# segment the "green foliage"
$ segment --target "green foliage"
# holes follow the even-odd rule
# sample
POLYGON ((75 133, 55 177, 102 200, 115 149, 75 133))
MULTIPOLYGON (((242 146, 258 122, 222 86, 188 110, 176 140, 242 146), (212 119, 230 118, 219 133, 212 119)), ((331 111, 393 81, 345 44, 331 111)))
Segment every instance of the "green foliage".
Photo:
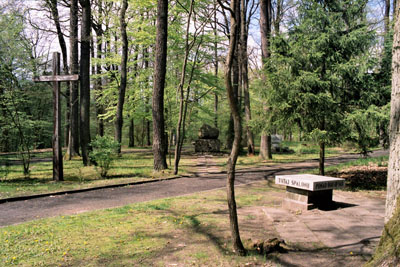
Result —
POLYGON ((51 139, 51 120, 49 116, 51 107, 49 100, 51 91, 46 92, 46 85, 41 86, 35 85, 30 81, 33 73, 37 71, 37 60, 32 57, 32 45, 25 35, 24 28, 24 18, 20 11, 16 11, 4 9, 0 11, 0 119, 0 151, 18 151, 23 164, 23 171, 25 176, 29 176, 30 168, 31 149, 39 147, 49 146, 51 139))
POLYGON ((346 119, 349 129, 349 134, 348 138, 351 142, 355 143, 357 147, 361 154, 365 156, 368 154, 370 148, 378 145, 379 141, 379 135, 377 134, 377 130, 381 126, 387 128, 389 123, 388 119, 390 110, 390 105, 388 104, 382 108, 379 108, 373 105, 369 106, 366 110, 361 109, 357 109, 347 115, 346 119))
POLYGON ((107 174, 110 169, 112 161, 117 157, 117 150, 119 147, 121 145, 110 136, 98 136, 90 143, 92 150, 90 153, 90 157, 92 161, 96 162, 96 169, 100 169, 99 172, 101 177, 103 178, 107 177, 107 174))
POLYGON ((278 35, 272 39, 272 55, 265 70, 267 79, 260 85, 256 86, 268 108, 259 105, 258 117, 262 130, 282 129, 287 130, 296 128, 305 133, 308 138, 320 143, 332 144, 342 142, 347 138, 350 131, 347 123, 352 119, 345 120, 348 114, 359 114, 358 110, 369 106, 364 102, 362 96, 371 90, 370 76, 369 71, 373 66, 369 52, 374 43, 375 33, 368 28, 365 11, 366 1, 335 1, 323 2, 306 0, 300 2, 298 9, 298 17, 291 22, 288 33, 284 35, 278 35), (266 116, 271 123, 263 123, 262 118, 266 116))

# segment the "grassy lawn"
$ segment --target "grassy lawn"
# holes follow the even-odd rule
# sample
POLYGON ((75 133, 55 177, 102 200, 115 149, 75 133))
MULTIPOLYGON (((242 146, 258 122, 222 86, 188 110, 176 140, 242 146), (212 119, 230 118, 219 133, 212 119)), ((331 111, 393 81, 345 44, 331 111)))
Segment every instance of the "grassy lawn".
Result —
MULTIPOLYGON (((287 147, 295 153, 273 153, 273 159, 269 160, 262 160, 257 156, 251 156, 251 157, 244 155, 239 156, 237 164, 237 169, 242 169, 246 168, 263 166, 268 165, 273 165, 279 163, 286 163, 297 162, 306 160, 315 159, 319 158, 319 145, 309 142, 294 142, 284 141, 282 143, 282 147, 287 147)), ((353 153, 356 151, 354 149, 346 147, 326 147, 326 157, 333 157, 338 156, 345 153, 353 153)), ((226 159, 220 158, 216 158, 215 160, 219 166, 224 167, 226 166, 226 159)))
MULTIPOLYGON (((70 161, 64 160, 64 182, 52 182, 52 161, 42 162, 32 162, 30 167, 31 171, 29 179, 24 177, 22 171, 22 165, 18 165, 0 166, 0 198, 59 191, 86 188, 107 185, 140 181, 149 180, 157 178, 166 178, 174 176, 171 169, 163 172, 153 172, 153 159, 150 148, 146 151, 141 150, 135 151, 130 149, 120 157, 116 159, 113 163, 106 179, 101 178, 95 166, 83 166, 82 162, 80 158, 76 158, 70 161)), ((191 157, 181 160, 181 165, 180 174, 186 174, 191 164, 196 164, 191 157)), ((36 158, 42 159, 51 156, 50 152, 34 153, 36 158)), ((17 160, 17 155, 10 155, 4 156, 0 155, 0 160, 4 162, 7 159, 17 160)))
MULTIPOLYGON (((243 266, 247 264, 265 264, 265 258, 252 251, 248 257, 237 257, 232 253, 225 190, 215 190, 183 197, 171 198, 126 206, 119 208, 95 211, 71 216, 62 216, 39 220, 14 226, 0 228, 0 266, 158 266, 165 266, 177 264, 188 266, 243 266)), ((251 207, 256 205, 271 206, 275 205, 274 200, 269 195, 280 189, 270 187, 264 182, 256 185, 239 187, 237 191, 237 199, 238 207, 250 211, 239 216, 242 238, 248 249, 252 240, 276 237, 276 233, 266 230, 256 213, 251 213, 251 207), (250 227, 258 224, 261 227, 250 227)))
MULTIPOLYGON (((159 173, 153 171, 153 156, 150 148, 140 149, 124 149, 122 156, 118 158, 114 161, 106 179, 102 179, 94 166, 84 167, 80 158, 76 158, 70 161, 64 161, 64 182, 52 182, 52 161, 42 161, 46 158, 51 158, 52 152, 48 150, 33 153, 33 160, 31 164, 31 171, 29 179, 24 177, 22 171, 22 165, 13 164, 5 165, 4 162, 14 162, 18 160, 18 154, 14 153, 5 155, 0 153, 0 199, 9 197, 61 191, 94 187, 99 186, 150 180, 157 178, 166 178, 174 176, 172 168, 159 173)), ((237 169, 241 169, 283 163, 297 162, 305 160, 318 158, 319 154, 319 149, 318 145, 308 142, 283 142, 282 146, 287 146, 295 152, 288 154, 274 154, 272 160, 262 160, 257 156, 250 157, 243 155, 238 158, 237 169)), ((196 155, 184 154, 180 162, 180 166, 179 175, 185 175, 197 172, 196 163, 196 155)), ((344 153, 355 152, 352 149, 340 147, 328 147, 326 150, 327 157, 336 156, 344 153)), ((221 171, 225 169, 227 159, 227 155, 213 156, 212 161, 219 167, 221 171)), ((167 157, 168 164, 173 163, 173 153, 167 157)))
MULTIPOLYGON (((214 190, 181 197, 169 198, 111 209, 101 210, 69 216, 61 216, 38 220, 13 226, 0 228, 0 266, 176 266, 275 266, 273 255, 267 259, 255 252, 252 246, 254 241, 270 239, 278 236, 273 227, 267 224, 259 212, 259 207, 277 207, 277 195, 282 196, 282 188, 265 181, 248 185, 237 187, 236 198, 239 210, 239 221, 242 239, 245 246, 250 252, 247 257, 238 257, 232 253, 225 190, 214 190)), ((373 159, 364 159, 351 162, 339 167, 339 171, 352 166, 370 166, 374 164, 384 165, 387 157, 373 159)))

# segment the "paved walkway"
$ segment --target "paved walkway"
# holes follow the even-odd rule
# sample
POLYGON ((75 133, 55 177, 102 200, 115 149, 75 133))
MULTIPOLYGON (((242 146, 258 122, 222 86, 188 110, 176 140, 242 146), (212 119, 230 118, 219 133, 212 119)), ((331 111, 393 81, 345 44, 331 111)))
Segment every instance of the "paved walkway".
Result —
POLYGON ((369 259, 377 245, 379 241, 384 224, 384 218, 385 202, 383 198, 374 198, 353 192, 339 191, 335 190, 333 199, 338 202, 347 204, 335 210, 325 211, 317 209, 300 212, 295 212, 277 207, 260 207, 265 215, 267 220, 271 223, 280 237, 292 244, 296 244, 301 248, 297 253, 279 254, 279 260, 283 266, 358 266, 360 263, 360 258, 369 259), (303 255, 312 252, 317 252, 322 248, 330 248, 331 256, 320 253, 313 253, 305 263, 303 255))
MULTIPOLYGON (((134 203, 169 197, 177 196, 225 187, 226 174, 221 172, 208 175, 200 172, 198 176, 138 185, 127 186, 118 188, 104 189, 81 193, 60 195, 21 201, 0 204, 0 227, 8 225, 16 224, 36 219, 61 215, 76 214, 92 210, 116 207, 134 203)), ((267 179, 272 178, 277 174, 288 174, 318 167, 318 161, 313 160, 297 163, 283 164, 240 170, 236 173, 236 185, 244 184, 267 179)), ((358 155, 344 155, 339 157, 326 160, 326 165, 336 164, 358 158, 358 155)), ((387 151, 378 151, 372 156, 377 156, 387 154, 387 151)), ((207 161, 207 157, 203 160, 207 161)))

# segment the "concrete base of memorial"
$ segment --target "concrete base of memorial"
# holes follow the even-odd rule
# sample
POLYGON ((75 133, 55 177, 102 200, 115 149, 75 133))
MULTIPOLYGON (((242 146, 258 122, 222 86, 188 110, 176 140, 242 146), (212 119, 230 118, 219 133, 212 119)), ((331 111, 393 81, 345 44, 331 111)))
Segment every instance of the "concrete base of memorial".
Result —
POLYGON ((333 189, 339 188, 343 188, 345 184, 344 179, 338 178, 307 174, 302 174, 298 175, 288 175, 276 176, 275 184, 286 185, 286 197, 283 202, 283 207, 295 210, 307 210, 315 208, 327 208, 333 205, 332 197, 333 195, 333 189))
POLYGON ((290 209, 297 210, 308 210, 316 208, 322 208, 331 206, 333 203, 332 199, 333 191, 332 189, 328 190, 316 191, 309 191, 291 187, 286 187, 286 196, 283 202, 283 207, 290 209))

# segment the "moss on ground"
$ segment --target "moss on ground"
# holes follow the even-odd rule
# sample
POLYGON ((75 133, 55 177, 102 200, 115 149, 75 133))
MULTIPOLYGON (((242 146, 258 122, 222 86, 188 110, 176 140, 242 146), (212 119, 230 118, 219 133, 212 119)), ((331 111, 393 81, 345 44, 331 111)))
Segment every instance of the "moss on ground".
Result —
POLYGON ((400 201, 397 201, 397 207, 395 212, 393 216, 385 226, 382 235, 380 242, 376 251, 373 257, 366 265, 366 267, 385 266, 400 266, 400 201))

